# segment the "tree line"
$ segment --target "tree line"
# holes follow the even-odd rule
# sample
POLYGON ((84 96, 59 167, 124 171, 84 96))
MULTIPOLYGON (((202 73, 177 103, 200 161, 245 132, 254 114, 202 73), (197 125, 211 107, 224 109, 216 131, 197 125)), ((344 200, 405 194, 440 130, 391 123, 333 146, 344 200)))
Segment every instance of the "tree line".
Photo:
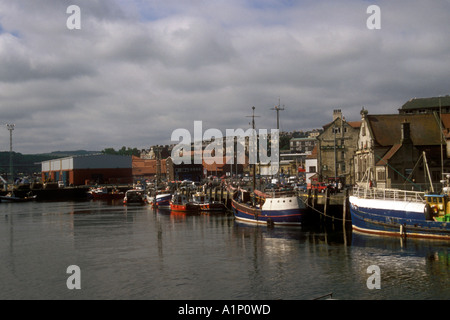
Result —
POLYGON ((106 148, 101 151, 101 153, 105 154, 114 155, 120 155, 135 156, 139 157, 141 152, 140 150, 136 148, 132 148, 123 146, 122 148, 116 151, 114 148, 106 148))

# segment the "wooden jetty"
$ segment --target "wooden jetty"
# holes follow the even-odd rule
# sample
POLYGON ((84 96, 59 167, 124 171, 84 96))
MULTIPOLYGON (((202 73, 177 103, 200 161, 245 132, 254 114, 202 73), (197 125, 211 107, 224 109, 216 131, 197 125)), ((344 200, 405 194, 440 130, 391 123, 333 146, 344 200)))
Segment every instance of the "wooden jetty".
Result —
POLYGON ((317 189, 313 190, 309 189, 307 193, 299 193, 299 197, 303 200, 309 209, 309 216, 318 218, 320 221, 335 222, 341 221, 343 225, 351 221, 350 217, 348 201, 349 197, 349 190, 344 190, 343 192, 331 194, 327 188, 326 193, 319 193, 317 189))

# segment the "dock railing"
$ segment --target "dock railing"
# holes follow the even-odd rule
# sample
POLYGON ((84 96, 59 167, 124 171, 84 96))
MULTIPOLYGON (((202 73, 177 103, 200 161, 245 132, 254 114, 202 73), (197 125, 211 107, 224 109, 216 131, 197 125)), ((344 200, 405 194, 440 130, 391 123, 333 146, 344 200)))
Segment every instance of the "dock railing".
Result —
POLYGON ((398 201, 415 202, 424 202, 425 200, 424 192, 403 190, 399 189, 371 188, 364 187, 360 186, 355 186, 353 190, 353 195, 358 197, 368 199, 377 199, 398 201))

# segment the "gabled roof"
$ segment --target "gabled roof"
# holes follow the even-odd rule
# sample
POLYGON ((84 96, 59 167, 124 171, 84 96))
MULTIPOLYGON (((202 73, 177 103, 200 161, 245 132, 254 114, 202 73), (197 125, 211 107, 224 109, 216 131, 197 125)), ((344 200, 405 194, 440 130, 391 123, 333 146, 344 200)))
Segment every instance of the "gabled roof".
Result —
POLYGON ((360 128, 361 126, 361 121, 350 121, 348 122, 347 122, 350 126, 356 129, 360 128))
POLYGON ((317 159, 318 157, 318 149, 317 145, 315 145, 311 153, 311 154, 306 156, 306 159, 317 159))
POLYGON ((450 114, 441 114, 441 119, 443 127, 443 129, 450 129, 450 114))
POLYGON ((388 162, 392 157, 402 146, 402 144, 398 143, 399 144, 394 144, 390 150, 384 155, 382 159, 379 160, 376 164, 376 166, 384 166, 388 164, 388 162))
MULTIPOLYGON (((359 129, 359 128, 361 125, 361 121, 347 121, 343 120, 344 125, 346 124, 355 129, 359 129)), ((324 125, 323 124, 323 129, 325 131, 321 133, 323 134, 330 126, 331 126, 341 118, 336 118, 335 120, 324 125)))
POLYGON ((401 138, 401 123, 405 121, 405 120, 410 123, 410 128, 411 138, 414 145, 440 145, 441 139, 441 132, 437 120, 433 114, 392 114, 388 115, 365 115, 373 134, 376 143, 380 146, 392 146, 400 142, 401 138))
POLYGON ((440 105, 442 107, 446 106, 450 106, 450 96, 446 95, 448 96, 437 97, 423 98, 415 98, 411 99, 402 106, 400 110, 404 111, 407 110, 424 109, 428 109, 439 108, 440 105))

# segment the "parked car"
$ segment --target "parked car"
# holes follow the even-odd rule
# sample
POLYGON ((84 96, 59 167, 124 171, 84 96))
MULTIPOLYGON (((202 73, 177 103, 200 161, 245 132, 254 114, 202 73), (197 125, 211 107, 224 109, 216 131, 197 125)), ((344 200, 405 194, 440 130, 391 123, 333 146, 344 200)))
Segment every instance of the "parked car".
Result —
POLYGON ((309 186, 308 189, 314 190, 316 189, 320 192, 324 193, 327 188, 327 185, 325 183, 321 182, 316 182, 318 183, 314 183, 309 186))

